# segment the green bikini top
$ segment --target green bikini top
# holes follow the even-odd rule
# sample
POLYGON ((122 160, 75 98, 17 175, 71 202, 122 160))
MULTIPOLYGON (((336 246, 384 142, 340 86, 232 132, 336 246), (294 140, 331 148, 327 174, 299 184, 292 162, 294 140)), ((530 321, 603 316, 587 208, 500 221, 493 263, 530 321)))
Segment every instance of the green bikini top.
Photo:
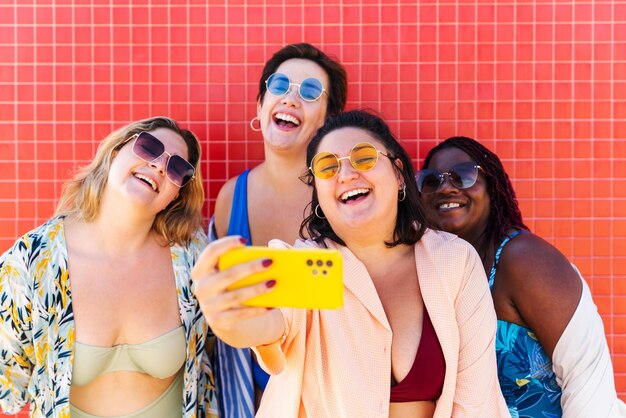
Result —
POLYGON ((103 374, 116 371, 134 371, 142 373, 161 379, 172 376, 184 365, 186 357, 186 340, 183 326, 179 327, 155 338, 139 344, 122 344, 111 347, 103 347, 93 346, 76 342, 72 375, 72 385, 79 386, 85 386, 103 374))

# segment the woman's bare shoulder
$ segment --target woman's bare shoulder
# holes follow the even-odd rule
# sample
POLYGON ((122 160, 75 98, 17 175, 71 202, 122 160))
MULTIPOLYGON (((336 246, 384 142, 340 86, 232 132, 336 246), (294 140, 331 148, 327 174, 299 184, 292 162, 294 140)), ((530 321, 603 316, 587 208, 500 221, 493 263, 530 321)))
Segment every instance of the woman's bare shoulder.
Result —
POLYGON ((220 190, 216 199, 214 214, 214 224, 217 236, 220 237, 226 236, 230 219, 230 214, 232 207, 233 200, 236 183, 239 176, 235 176, 227 181, 220 190))

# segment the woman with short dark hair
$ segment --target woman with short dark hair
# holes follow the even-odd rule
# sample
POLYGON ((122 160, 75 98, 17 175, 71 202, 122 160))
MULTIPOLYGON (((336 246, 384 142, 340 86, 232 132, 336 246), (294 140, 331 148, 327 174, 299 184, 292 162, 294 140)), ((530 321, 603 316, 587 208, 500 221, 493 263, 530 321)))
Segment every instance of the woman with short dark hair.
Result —
MULTIPOLYGON (((229 235, 239 235, 245 237, 250 245, 266 245, 271 238, 280 238, 291 243, 297 238, 305 207, 309 199, 309 189, 298 178, 306 168, 304 164, 307 145, 314 134, 328 116, 342 112, 347 100, 347 82, 345 68, 315 46, 305 43, 287 45, 279 50, 266 62, 260 78, 256 105, 257 113, 250 125, 253 130, 262 132, 264 148, 264 161, 227 182, 219 192, 209 233, 212 239, 229 235)), ((216 346, 218 371, 217 379, 222 418, 252 418, 268 377, 254 360, 249 350, 235 349, 219 341, 216 346)))

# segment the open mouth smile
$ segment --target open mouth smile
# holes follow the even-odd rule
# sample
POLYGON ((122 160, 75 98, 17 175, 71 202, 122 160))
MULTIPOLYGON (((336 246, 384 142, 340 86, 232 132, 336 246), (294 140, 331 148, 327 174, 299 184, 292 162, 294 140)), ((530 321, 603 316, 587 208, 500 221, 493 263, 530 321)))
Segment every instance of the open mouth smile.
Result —
POLYGON ((292 115, 286 113, 278 112, 273 115, 273 120, 278 126, 283 127, 294 128, 300 126, 301 120, 292 115))
POLYGON ((349 201, 354 201, 359 199, 360 198, 365 197, 370 194, 370 189, 364 188, 357 188, 359 189, 355 189, 347 191, 340 195, 339 199, 342 203, 346 203, 349 201))
POLYGON ((134 173, 134 177, 142 181, 151 187, 154 192, 158 192, 158 188, 157 184, 154 180, 149 177, 139 173, 134 173))

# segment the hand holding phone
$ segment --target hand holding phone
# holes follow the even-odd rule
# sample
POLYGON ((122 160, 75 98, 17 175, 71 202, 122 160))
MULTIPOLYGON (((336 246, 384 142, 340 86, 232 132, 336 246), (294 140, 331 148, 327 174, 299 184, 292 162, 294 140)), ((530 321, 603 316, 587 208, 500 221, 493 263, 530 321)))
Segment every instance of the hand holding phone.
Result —
POLYGON ((230 286, 229 290, 235 289, 270 280, 276 280, 276 285, 271 292, 253 298, 243 303, 248 306, 271 307, 288 307, 310 309, 335 309, 343 306, 343 276, 342 257, 339 251, 331 249, 294 249, 259 247, 240 247, 219 257, 218 267, 221 271, 238 264, 256 259, 272 259, 272 265, 266 271, 252 275, 230 286))

